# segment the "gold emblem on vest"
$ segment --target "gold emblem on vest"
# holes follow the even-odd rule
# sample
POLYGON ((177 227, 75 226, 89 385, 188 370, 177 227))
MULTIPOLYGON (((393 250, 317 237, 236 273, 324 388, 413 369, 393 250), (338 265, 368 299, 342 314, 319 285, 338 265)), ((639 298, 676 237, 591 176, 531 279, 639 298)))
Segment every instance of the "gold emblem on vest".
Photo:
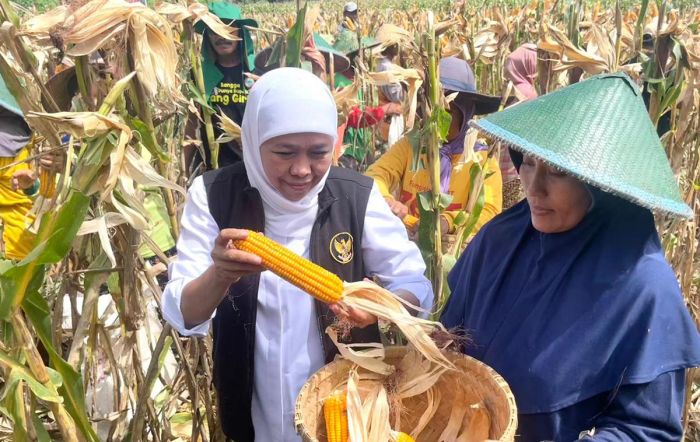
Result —
POLYGON ((334 260, 342 264, 347 264, 353 260, 353 239, 349 232, 342 232, 335 235, 332 239, 330 245, 330 253, 334 260))

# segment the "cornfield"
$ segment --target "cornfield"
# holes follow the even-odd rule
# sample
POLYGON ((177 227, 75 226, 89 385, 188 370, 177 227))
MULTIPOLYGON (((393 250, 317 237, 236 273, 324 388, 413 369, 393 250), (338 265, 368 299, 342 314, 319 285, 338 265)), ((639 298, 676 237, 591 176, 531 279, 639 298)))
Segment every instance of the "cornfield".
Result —
MULTIPOLYGON (((177 239, 178 223, 189 181, 183 158, 187 112, 196 112, 209 126, 214 112, 203 100, 198 56, 201 39, 192 28, 200 20, 212 27, 225 26, 200 3, 157 2, 148 6, 116 0, 77 0, 57 7, 0 1, 0 72, 36 135, 29 161, 34 163, 44 156, 60 154, 61 167, 43 179, 56 185, 43 187, 34 204, 30 229, 37 237, 32 251, 23 261, 0 260, 0 379, 0 439, 5 440, 171 440, 224 441, 215 411, 210 338, 182 338, 162 320, 160 278, 171 257, 157 246, 145 202, 152 197, 160 201, 161 221, 177 239), (79 90, 70 112, 59 111, 56 98, 44 85, 65 59, 75 65, 79 90), (111 68, 98 74, 89 65, 95 53, 111 68), (143 248, 158 259, 144 259, 143 248)), ((437 97, 434 61, 437 56, 456 55, 470 62, 480 91, 509 96, 513 88, 504 77, 505 58, 522 43, 538 44, 538 89, 541 94, 598 73, 624 71, 649 91, 651 121, 670 115, 670 129, 662 139, 685 200, 697 215, 691 222, 656 218, 668 260, 674 268, 691 312, 700 325, 700 114, 700 9, 696 2, 555 0, 517 1, 380 0, 360 3, 359 33, 372 36, 383 23, 396 24, 402 69, 383 76, 373 72, 373 60, 361 60, 351 91, 334 93, 342 117, 355 102, 358 88, 371 103, 379 86, 400 80, 409 89, 403 107, 409 127, 420 128, 424 141, 438 143, 442 129, 436 116, 444 105, 437 97), (654 36, 653 57, 643 50, 643 35, 654 36)), ((455 245, 442 253, 438 226, 419 240, 438 299, 437 312, 445 299, 444 278, 471 232, 470 219, 478 215, 480 190, 478 179, 455 245)), ((273 44, 300 20, 297 3, 243 3, 244 16, 256 19, 260 27, 253 31, 258 51, 273 44)), ((307 4, 304 27, 331 38, 342 19, 342 0, 307 4)), ((700 441, 700 379, 690 375, 687 388, 686 441, 700 441)), ((440 214, 439 191, 426 211, 440 214)))

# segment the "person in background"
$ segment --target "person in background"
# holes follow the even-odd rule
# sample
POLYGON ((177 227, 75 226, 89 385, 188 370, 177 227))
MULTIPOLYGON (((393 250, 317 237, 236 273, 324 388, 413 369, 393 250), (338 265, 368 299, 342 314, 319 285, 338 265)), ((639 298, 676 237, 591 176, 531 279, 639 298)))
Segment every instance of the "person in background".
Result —
POLYGON ((535 87, 535 78, 537 74, 537 46, 534 44, 527 43, 520 46, 507 57, 505 67, 505 75, 508 81, 512 81, 515 88, 515 94, 519 101, 524 101, 536 98, 538 94, 535 87))
MULTIPOLYGON (((342 154, 339 159, 339 165, 355 170, 363 170, 374 160, 376 144, 372 134, 373 128, 383 120, 385 113, 383 106, 373 106, 364 99, 364 91, 360 88, 357 93, 358 105, 353 106, 345 117, 344 128, 342 132, 342 154)), ((335 50, 345 55, 350 61, 350 68, 341 73, 335 75, 335 88, 343 88, 352 85, 355 77, 358 57, 362 49, 365 55, 369 54, 369 50, 377 47, 381 43, 372 37, 362 37, 362 48, 355 32, 346 30, 338 35, 333 46, 335 50)))
MULTIPOLYGON (((514 84, 516 98, 521 102, 538 97, 534 82, 537 71, 537 45, 527 43, 520 46, 507 57, 504 69, 506 78, 514 84)), ((503 183, 503 206, 504 210, 513 206, 524 198, 524 194, 517 171, 505 147, 500 153, 499 162, 503 183)))
MULTIPOLYGON (((487 114, 498 110, 501 98, 477 93, 473 72, 466 61, 453 57, 441 59, 439 67, 440 80, 446 96, 457 92, 456 98, 450 104, 449 112, 452 118, 446 142, 440 149, 440 169, 441 191, 453 196, 453 201, 441 217, 442 233, 453 233, 455 229, 454 220, 458 213, 465 208, 468 202, 472 183, 470 176, 471 167, 476 160, 485 167, 484 196, 484 206, 475 228, 477 230, 502 210, 502 185, 500 171, 496 158, 487 158, 487 147, 478 141, 474 147, 475 153, 475 160, 462 161, 464 150, 464 144, 470 120, 476 115, 487 114)), ((413 172, 413 147, 410 138, 407 134, 395 144, 382 156, 368 168, 366 174, 374 179, 394 214, 403 220, 407 215, 419 217, 418 203, 417 198, 419 193, 431 190, 429 171, 423 169, 413 172)))
POLYGON ((338 27, 336 32, 339 34, 347 30, 355 32, 357 24, 359 23, 358 12, 358 6, 356 2, 350 1, 345 4, 343 10, 343 21, 338 27))
POLYGON ((506 380, 514 394, 519 415, 517 433, 519 442, 562 441, 628 442, 637 441, 676 442, 682 439, 686 378, 685 369, 700 365, 700 336, 684 302, 674 271, 665 259, 651 210, 692 219, 693 212, 683 201, 663 147, 648 116, 638 86, 623 73, 597 76, 478 120, 472 124, 510 146, 527 198, 491 221, 473 239, 447 278, 452 293, 440 319, 446 327, 467 330, 471 343, 464 352, 494 368, 506 380))
MULTIPOLYGON (((0 76, 0 220, 2 224, 2 245, 4 250, 3 257, 14 260, 21 260, 33 249, 35 236, 28 230, 35 218, 30 214, 33 204, 33 198, 39 194, 40 182, 37 172, 31 169, 26 161, 33 146, 32 132, 26 122, 19 106, 0 76)), ((40 160, 40 167, 50 171, 58 161, 49 155, 40 160)))
POLYGON ((424 275, 425 265, 417 246, 408 240, 403 224, 393 216, 372 180, 353 171, 331 166, 337 127, 336 106, 328 86, 310 72, 295 68, 278 68, 261 76, 251 90, 249 106, 242 124, 243 162, 206 173, 192 182, 184 208, 177 260, 170 267, 171 278, 163 295, 163 317, 183 335, 206 336, 211 323, 213 330, 214 384, 217 390, 219 416, 226 437, 240 442, 265 441, 300 441, 294 426, 295 400, 306 379, 336 356, 337 350, 324 331, 340 315, 357 325, 350 332, 354 343, 379 342, 380 336, 375 317, 352 309, 345 313, 336 306, 322 303, 262 267, 259 257, 231 247, 232 242, 247 238, 247 229, 262 232, 267 237, 308 258, 347 281, 375 278, 379 283, 409 303, 430 310, 433 299, 431 285, 424 275))
MULTIPOLYGON (((218 35, 200 21, 195 26, 195 30, 203 34, 203 38, 201 56, 206 98, 211 107, 221 111, 238 125, 242 123, 247 101, 248 93, 254 81, 245 74, 254 71, 254 47, 250 31, 245 26, 257 27, 255 20, 242 18, 240 7, 226 1, 208 2, 209 11, 219 17, 221 21, 235 29, 235 34, 240 40, 232 41, 218 35)), ((196 139, 196 129, 199 124, 199 137, 202 141, 205 158, 204 164, 207 170, 211 168, 210 151, 204 125, 198 123, 196 116, 192 115, 188 122, 187 132, 190 139, 196 139)), ((240 147, 237 141, 219 144, 219 168, 242 160, 240 147)), ((185 147, 185 161, 188 171, 202 167, 202 156, 196 147, 190 145, 185 147)), ((212 119, 215 140, 222 134, 216 123, 218 119, 215 115, 212 119)))
MULTIPOLYGON (((380 131, 383 138, 387 143, 390 146, 396 143, 404 133, 404 122, 402 112, 402 104, 405 97, 405 92, 403 87, 399 82, 379 87, 380 95, 380 103, 384 110, 385 118, 384 122, 380 126, 380 131)), ((376 71, 379 72, 389 71, 400 66, 395 64, 395 60, 399 54, 399 43, 388 41, 385 35, 384 27, 380 27, 377 31, 376 36, 377 40, 381 43, 380 51, 380 57, 376 66, 376 71)))

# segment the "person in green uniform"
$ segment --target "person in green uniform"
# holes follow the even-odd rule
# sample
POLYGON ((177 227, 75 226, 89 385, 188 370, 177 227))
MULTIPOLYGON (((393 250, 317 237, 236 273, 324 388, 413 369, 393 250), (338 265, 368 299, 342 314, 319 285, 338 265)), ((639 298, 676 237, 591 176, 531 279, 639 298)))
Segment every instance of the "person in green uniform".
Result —
MULTIPOLYGON (((195 30, 203 34, 201 56, 206 100, 213 108, 221 111, 238 125, 242 123, 248 96, 248 91, 254 83, 253 79, 244 75, 254 70, 254 46, 251 34, 247 26, 257 27, 257 21, 242 18, 240 7, 225 1, 208 2, 209 11, 217 16, 226 24, 234 28, 234 34, 241 40, 232 42, 215 33, 201 21, 195 25, 195 30)), ((242 160, 239 142, 232 141, 220 144, 219 157, 219 168, 242 160)), ((190 171, 201 167, 202 159, 200 154, 194 146, 189 146, 185 152, 186 163, 190 171)), ((206 169, 211 168, 210 151, 203 123, 200 132, 204 148, 206 169)), ((194 140, 197 118, 191 118, 189 124, 189 133, 194 140)), ((214 124, 214 134, 217 139, 221 133, 217 124, 214 124)))

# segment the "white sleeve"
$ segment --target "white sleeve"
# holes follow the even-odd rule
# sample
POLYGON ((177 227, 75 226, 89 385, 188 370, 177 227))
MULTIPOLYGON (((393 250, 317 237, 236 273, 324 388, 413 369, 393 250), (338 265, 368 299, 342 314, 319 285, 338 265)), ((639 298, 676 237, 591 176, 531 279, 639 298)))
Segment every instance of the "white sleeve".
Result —
POLYGON ((186 202, 181 220, 181 232, 177 244, 177 259, 172 262, 169 267, 169 281, 164 291, 162 300, 163 318, 183 336, 203 336, 207 334, 211 319, 190 329, 186 329, 180 306, 182 291, 188 283, 202 274, 210 267, 213 262, 210 254, 214 247, 215 240, 219 232, 218 225, 209 212, 207 196, 201 175, 195 179, 188 192, 186 202))
POLYGON ((433 293, 431 284, 428 279, 424 276, 426 267, 417 245, 408 239, 406 229, 401 220, 392 213, 375 182, 370 194, 365 217, 362 245, 362 251, 365 268, 371 276, 377 277, 382 286, 391 291, 402 289, 410 292, 416 296, 420 303, 420 307, 426 310, 431 310, 433 306, 433 293))

